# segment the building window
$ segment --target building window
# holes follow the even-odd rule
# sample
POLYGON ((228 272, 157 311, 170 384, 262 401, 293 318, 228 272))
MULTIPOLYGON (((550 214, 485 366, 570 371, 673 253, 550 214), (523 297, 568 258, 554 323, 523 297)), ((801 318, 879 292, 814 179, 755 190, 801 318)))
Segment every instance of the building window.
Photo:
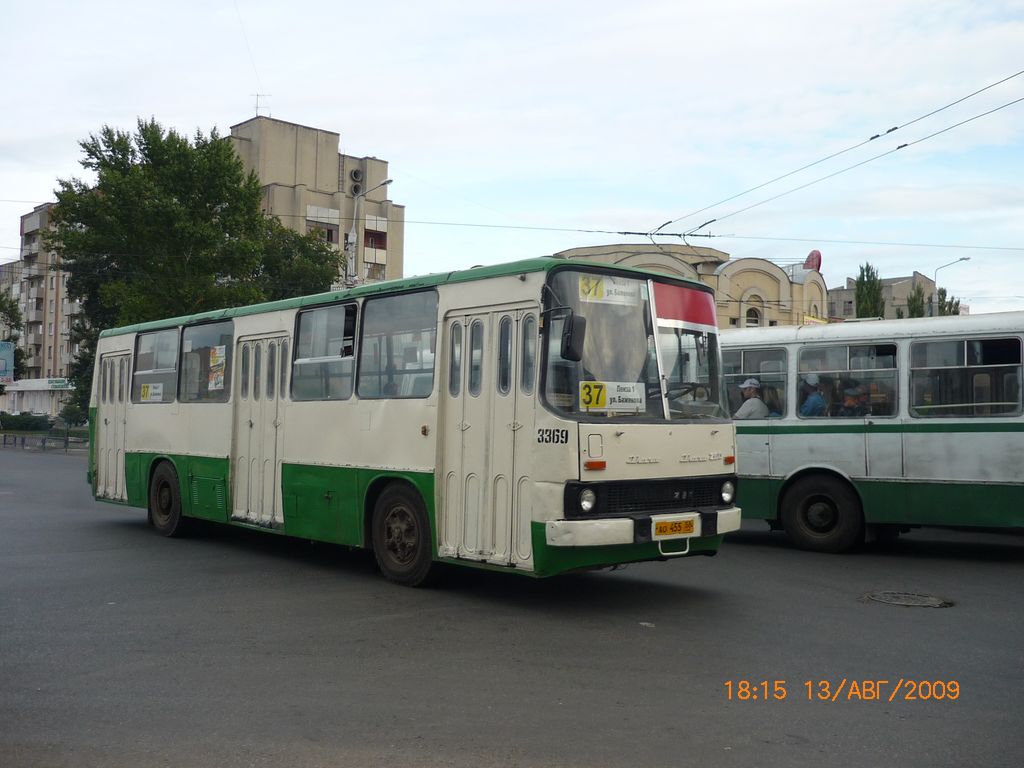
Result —
POLYGON ((843 303, 843 316, 845 317, 853 315, 853 300, 845 300, 843 303))
POLYGON ((338 225, 315 221, 307 220, 306 225, 307 234, 314 235, 322 239, 331 244, 337 244, 339 241, 339 229, 338 225))
POLYGON ((745 320, 746 327, 759 327, 761 324, 761 314, 756 308, 749 308, 746 313, 745 320))
POLYGON ((835 316, 835 302, 831 300, 828 304, 828 314, 831 318, 835 316))
POLYGON ((387 233, 368 229, 364 231, 364 247, 385 250, 387 247, 387 233))
POLYGON ((386 279, 385 270, 386 265, 380 264, 366 264, 366 279, 369 280, 381 281, 386 279))

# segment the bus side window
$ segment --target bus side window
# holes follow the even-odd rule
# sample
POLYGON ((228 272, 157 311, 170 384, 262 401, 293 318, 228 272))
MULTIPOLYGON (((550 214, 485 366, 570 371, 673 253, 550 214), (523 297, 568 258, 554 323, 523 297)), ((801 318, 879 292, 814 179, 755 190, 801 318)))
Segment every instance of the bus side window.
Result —
POLYGON ((473 322, 470 328, 469 361, 469 395, 476 397, 481 393, 482 385, 483 353, 483 323, 478 320, 473 322))
POLYGON ((282 339, 280 347, 281 351, 279 398, 283 397, 288 393, 287 385, 288 371, 290 362, 289 351, 289 343, 287 339, 282 339))
POLYGON ((502 395, 506 395, 511 391, 512 343, 512 318, 504 315, 499 322, 498 367, 496 380, 497 392, 502 395))
POLYGON ((278 350, 277 345, 274 341, 270 341, 268 348, 268 354, 266 384, 266 396, 268 400, 273 400, 275 393, 275 387, 277 375, 276 367, 278 350))
POLYGON ((296 401, 327 400, 345 400, 351 397, 353 389, 354 343, 357 309, 355 303, 317 308, 299 313, 294 361, 289 359, 287 341, 281 343, 280 397, 287 392, 286 382, 288 365, 291 364, 291 400, 296 401))
POLYGON ((449 388, 449 392, 452 397, 458 397, 460 393, 461 381, 462 339, 462 326, 458 323, 454 323, 451 328, 450 347, 449 388))
POLYGON ((241 363, 242 368, 240 381, 241 395, 242 399, 248 399, 249 389, 250 365, 250 344, 247 343, 243 345, 241 363))
POLYGON ((261 392, 261 378, 262 356, 262 345, 257 341, 254 346, 252 392, 254 401, 260 400, 261 392))
POLYGON ((522 326, 522 360, 520 374, 520 388, 522 393, 529 395, 533 394, 536 369, 536 358, 537 336, 536 318, 531 314, 524 318, 522 326))

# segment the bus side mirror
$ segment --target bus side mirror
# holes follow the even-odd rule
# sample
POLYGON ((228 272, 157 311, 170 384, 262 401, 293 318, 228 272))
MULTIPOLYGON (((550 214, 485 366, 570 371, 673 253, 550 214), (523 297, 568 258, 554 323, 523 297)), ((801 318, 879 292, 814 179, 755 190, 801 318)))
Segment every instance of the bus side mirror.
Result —
POLYGON ((582 358, 586 329, 586 318, 571 312, 564 318, 562 329, 561 349, 560 354, 563 359, 578 363, 582 358))

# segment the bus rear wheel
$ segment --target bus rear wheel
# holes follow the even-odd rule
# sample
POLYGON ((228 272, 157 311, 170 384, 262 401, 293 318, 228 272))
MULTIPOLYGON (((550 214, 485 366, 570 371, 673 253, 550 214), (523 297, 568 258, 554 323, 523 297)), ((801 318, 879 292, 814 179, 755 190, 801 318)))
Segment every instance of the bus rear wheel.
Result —
POLYGON ((376 560, 383 575, 391 581, 407 586, 421 586, 427 581, 433 565, 432 542, 427 515, 419 496, 408 487, 393 485, 382 493, 374 508, 371 524, 372 543, 376 560))
POLYGON ((182 514, 179 479, 173 466, 169 462, 163 461, 156 466, 150 481, 148 512, 149 523, 163 536, 174 537, 183 535, 186 531, 186 520, 182 514))
POLYGON ((863 539, 864 529, 862 509, 858 498, 848 484, 836 478, 823 476, 811 476, 797 480, 786 492, 782 500, 781 513, 783 527, 792 542, 800 548, 813 551, 835 553, 848 551, 863 539))

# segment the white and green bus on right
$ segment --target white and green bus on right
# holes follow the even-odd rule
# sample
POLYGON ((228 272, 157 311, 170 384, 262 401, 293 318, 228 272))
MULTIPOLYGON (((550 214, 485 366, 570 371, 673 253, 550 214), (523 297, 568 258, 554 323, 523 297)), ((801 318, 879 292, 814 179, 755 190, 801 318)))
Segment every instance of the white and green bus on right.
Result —
POLYGON ((868 538, 891 538, 912 527, 933 525, 996 528, 1024 527, 1024 411, 1022 407, 1022 347, 1024 311, 993 314, 744 329, 721 333, 723 366, 732 414, 737 414, 743 398, 758 397, 765 405, 743 410, 758 416, 737 420, 738 468, 745 518, 763 519, 784 530, 795 545, 810 550, 836 553, 849 550, 868 538))

